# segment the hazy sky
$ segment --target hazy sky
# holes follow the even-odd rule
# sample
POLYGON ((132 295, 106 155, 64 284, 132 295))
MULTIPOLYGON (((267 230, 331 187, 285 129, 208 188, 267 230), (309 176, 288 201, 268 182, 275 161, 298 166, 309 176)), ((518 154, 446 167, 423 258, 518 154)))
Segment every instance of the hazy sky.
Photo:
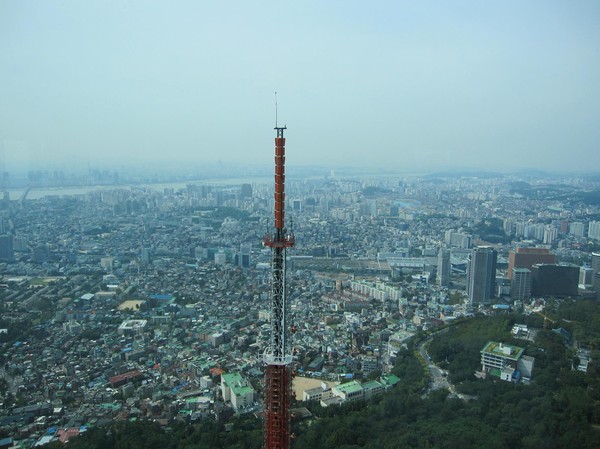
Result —
POLYGON ((115 165, 173 160, 192 165, 212 161, 270 164, 273 156, 274 92, 278 91, 280 124, 287 123, 287 152, 289 165, 364 166, 413 170, 472 167, 500 170, 527 167, 555 170, 600 170, 600 0, 438 1, 293 1, 0 0, 0 136, 7 170, 20 163, 36 169, 46 162, 115 165))

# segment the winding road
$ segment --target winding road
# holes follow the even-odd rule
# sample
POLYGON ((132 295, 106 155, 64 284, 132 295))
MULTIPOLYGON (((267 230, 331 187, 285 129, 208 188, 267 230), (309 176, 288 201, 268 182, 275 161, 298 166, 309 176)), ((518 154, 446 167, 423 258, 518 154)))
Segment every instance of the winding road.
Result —
POLYGON ((426 347, 427 343, 431 340, 431 336, 419 345, 419 353, 427 365, 432 381, 426 392, 426 396, 432 391, 440 389, 447 389, 451 394, 456 394, 456 390, 453 384, 450 383, 447 377, 447 372, 434 364, 427 352, 426 347))

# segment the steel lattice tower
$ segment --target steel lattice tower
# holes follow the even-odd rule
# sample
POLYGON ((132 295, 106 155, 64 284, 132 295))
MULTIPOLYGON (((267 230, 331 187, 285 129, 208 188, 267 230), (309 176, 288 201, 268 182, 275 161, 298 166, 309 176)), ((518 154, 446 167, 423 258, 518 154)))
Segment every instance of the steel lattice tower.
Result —
POLYGON ((291 333, 288 312, 289 306, 286 294, 286 250, 294 245, 295 241, 293 233, 285 228, 285 146, 284 131, 287 127, 279 127, 276 124, 275 153, 274 232, 265 236, 262 244, 271 248, 272 252, 271 333, 270 343, 264 354, 266 364, 265 379, 264 418, 264 449, 286 449, 290 447, 291 364, 292 360, 290 339, 291 333))

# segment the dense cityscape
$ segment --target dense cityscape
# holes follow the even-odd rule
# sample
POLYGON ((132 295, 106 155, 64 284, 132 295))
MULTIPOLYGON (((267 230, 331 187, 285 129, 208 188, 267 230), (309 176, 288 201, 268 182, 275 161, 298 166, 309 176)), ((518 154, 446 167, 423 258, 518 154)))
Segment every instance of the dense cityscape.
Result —
MULTIPOLYGON (((68 439, 115 421, 152 420, 166 427, 175 422, 220 422, 262 412, 263 354, 269 339, 270 251, 261 244, 270 224, 274 189, 268 181, 220 182, 190 182, 180 186, 126 185, 109 175, 111 186, 89 186, 75 193, 38 187, 3 194, 0 218, 0 255, 2 315, 0 326, 1 447, 31 447, 68 439)), ((384 394, 403 381, 394 371, 398 353, 413 336, 434 332, 460 320, 515 312, 541 317, 577 351, 577 370, 585 373, 596 349, 573 344, 573 336, 547 316, 546 303, 572 299, 597 299, 600 288, 600 182, 597 177, 560 177, 541 174, 498 175, 493 173, 458 175, 443 173, 424 176, 339 176, 332 172, 328 176, 290 177, 287 183, 287 222, 296 235, 296 247, 288 253, 289 294, 292 318, 295 415, 306 417, 311 413, 303 404, 314 401, 327 408, 384 394)), ((523 348, 500 341, 481 347, 481 367, 472 375, 519 383, 535 382, 535 358, 523 354, 523 348)), ((448 371, 433 363, 423 346, 421 358, 432 379, 426 392, 443 389, 457 399, 467 400, 448 380, 448 371)), ((524 324, 511 329, 525 347, 538 332, 524 324)))
POLYGON ((4 0, 0 10, 0 449, 503 449, 600 449, 600 71, 600 2, 521 1, 487 2, 342 1, 264 2, 4 0))

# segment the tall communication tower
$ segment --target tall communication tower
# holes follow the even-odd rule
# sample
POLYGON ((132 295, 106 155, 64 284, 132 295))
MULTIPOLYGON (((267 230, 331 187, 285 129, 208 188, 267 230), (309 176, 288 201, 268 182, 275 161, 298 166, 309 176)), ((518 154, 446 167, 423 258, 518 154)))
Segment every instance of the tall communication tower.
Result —
POLYGON ((292 358, 290 341, 291 337, 291 330, 289 320, 289 306, 286 294, 286 249, 294 246, 295 240, 292 230, 288 231, 285 227, 285 146, 284 131, 286 127, 278 127, 276 120, 275 157, 274 222, 275 228, 273 233, 264 236, 263 245, 271 248, 272 254, 271 330, 271 337, 269 346, 265 352, 266 369, 265 374, 264 425, 264 449, 286 449, 290 447, 291 364, 292 358))

